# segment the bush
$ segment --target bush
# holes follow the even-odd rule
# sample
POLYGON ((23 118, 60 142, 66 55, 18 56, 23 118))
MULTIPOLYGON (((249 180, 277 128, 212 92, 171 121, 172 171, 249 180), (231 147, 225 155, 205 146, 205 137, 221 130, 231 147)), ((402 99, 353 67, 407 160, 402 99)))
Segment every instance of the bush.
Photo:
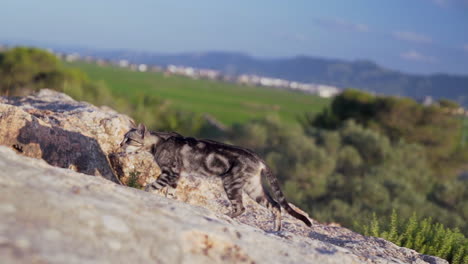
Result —
POLYGON ((60 61, 51 53, 35 48, 17 47, 0 54, 0 94, 13 96, 30 94, 43 88, 47 88, 66 93, 74 98, 78 100, 88 101, 99 105, 110 104, 113 102, 111 93, 104 83, 92 83, 85 74, 79 70, 64 68, 60 61))
POLYGON ((416 143, 426 148, 427 157, 433 170, 441 177, 448 178, 453 177, 468 159, 459 160, 455 157, 459 157, 462 126, 460 119, 447 113, 446 109, 458 106, 449 100, 440 100, 440 106, 424 106, 408 98, 403 98, 379 96, 374 96, 358 90, 347 90, 334 98, 330 107, 314 117, 308 115, 300 120, 307 132, 312 126, 324 129, 337 129, 341 127, 349 120, 353 120, 367 128, 377 131, 388 137, 394 143, 403 140, 409 143, 416 143))
POLYGON ((422 254, 432 255, 440 257, 449 261, 453 264, 464 264, 468 263, 468 239, 457 229, 450 229, 439 223, 434 222, 431 218, 419 219, 415 214, 405 221, 401 221, 394 209, 389 220, 378 220, 376 214, 374 213, 371 221, 364 224, 355 224, 355 229, 360 231, 369 236, 381 237, 403 247, 414 249, 422 254))
MULTIPOLYGON (((426 217, 431 217, 449 227, 459 227, 466 233, 468 227, 464 210, 467 205, 465 197, 468 193, 463 181, 452 181, 454 186, 436 187, 440 184, 430 167, 425 148, 415 143, 408 143, 403 140, 394 143, 385 135, 352 121, 344 122, 342 126, 336 130, 322 130, 310 127, 306 132, 298 127, 281 124, 276 118, 268 118, 235 125, 228 139, 232 143, 253 149, 264 158, 283 184, 287 198, 308 212, 319 221, 338 222, 350 228, 355 220, 363 221, 374 212, 380 217, 388 214, 396 207, 404 218, 408 218, 415 212, 426 217)), ((446 185, 451 181, 444 181, 446 185)))
POLYGON ((17 47, 0 54, 0 93, 8 95, 21 95, 50 85, 53 86, 61 82, 65 79, 64 73, 61 71, 58 59, 51 53, 34 48, 17 47))

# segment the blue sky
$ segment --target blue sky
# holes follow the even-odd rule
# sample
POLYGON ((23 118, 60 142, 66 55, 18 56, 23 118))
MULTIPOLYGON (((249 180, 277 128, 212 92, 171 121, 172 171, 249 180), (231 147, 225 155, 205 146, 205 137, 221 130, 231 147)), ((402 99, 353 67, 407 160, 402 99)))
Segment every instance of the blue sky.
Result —
POLYGON ((235 1, 219 0, 179 1, 135 0, 131 1, 109 0, 86 0, 74 1, 52 0, 0 0, 2 10, 0 18, 0 42, 34 43, 107 49, 127 49, 159 52, 164 53, 216 51, 237 51, 260 57, 287 57, 303 55, 350 60, 363 59, 374 61, 385 67, 411 73, 429 73, 442 72, 458 74, 468 74, 468 0, 306 0, 302 1, 266 0, 239 0, 235 1))

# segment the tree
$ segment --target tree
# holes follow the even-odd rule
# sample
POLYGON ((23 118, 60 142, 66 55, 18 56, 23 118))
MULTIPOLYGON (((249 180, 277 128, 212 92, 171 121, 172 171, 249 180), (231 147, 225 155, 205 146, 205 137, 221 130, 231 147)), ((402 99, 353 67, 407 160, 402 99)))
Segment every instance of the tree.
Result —
POLYGON ((380 132, 391 140, 392 144, 396 144, 401 140, 411 143, 415 143, 424 146, 431 166, 440 177, 453 177, 460 166, 468 160, 457 158, 464 151, 457 149, 461 134, 461 120, 448 113, 446 107, 455 107, 455 104, 447 100, 441 100, 441 106, 424 106, 411 99, 385 96, 375 96, 361 91, 349 89, 337 96, 333 100, 330 108, 326 109, 314 118, 309 115, 300 120, 305 130, 310 131, 312 126, 324 129, 336 129, 344 125, 347 120, 353 120, 367 128, 380 132))
POLYGON ((16 47, 0 55, 0 93, 5 94, 14 95, 23 94, 36 89, 50 86, 54 86, 58 83, 63 81, 66 75, 61 71, 59 61, 53 54, 39 49, 34 48, 16 47))

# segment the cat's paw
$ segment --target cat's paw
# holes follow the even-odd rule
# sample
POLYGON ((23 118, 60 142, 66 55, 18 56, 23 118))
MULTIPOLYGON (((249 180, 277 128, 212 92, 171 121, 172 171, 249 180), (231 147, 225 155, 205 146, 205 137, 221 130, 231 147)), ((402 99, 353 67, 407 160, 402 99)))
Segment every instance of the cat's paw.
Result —
POLYGON ((157 189, 152 185, 154 184, 149 184, 147 185, 146 185, 145 189, 143 190, 147 192, 151 192, 157 189))
POLYGON ((176 193, 176 189, 174 188, 167 187, 167 189, 165 191, 165 197, 168 198, 176 199, 177 198, 176 193))
POLYGON ((234 209, 229 213, 227 215, 232 218, 235 218, 240 215, 245 211, 245 208, 241 208, 239 209, 234 209))

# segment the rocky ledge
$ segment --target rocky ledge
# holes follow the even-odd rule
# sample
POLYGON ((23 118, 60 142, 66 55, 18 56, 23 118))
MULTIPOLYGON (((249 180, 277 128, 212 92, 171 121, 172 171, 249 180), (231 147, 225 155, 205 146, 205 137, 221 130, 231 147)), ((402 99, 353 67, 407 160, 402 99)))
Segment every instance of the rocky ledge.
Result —
POLYGON ((148 193, 124 185, 142 187, 159 175, 159 169, 150 156, 143 153, 129 156, 118 154, 118 144, 130 125, 129 118, 105 107, 99 108, 83 102, 77 102, 65 95, 48 90, 44 90, 33 96, 18 98, 0 98, 0 144, 6 146, 0 148, 0 263, 448 263, 436 257, 422 255, 413 250, 399 247, 383 239, 363 236, 341 227, 325 225, 315 222, 311 228, 287 215, 283 217, 283 230, 279 233, 271 232, 273 218, 268 211, 245 196, 247 211, 235 220, 226 216, 228 202, 219 180, 191 177, 182 179, 173 197, 168 198, 158 193, 148 193))

